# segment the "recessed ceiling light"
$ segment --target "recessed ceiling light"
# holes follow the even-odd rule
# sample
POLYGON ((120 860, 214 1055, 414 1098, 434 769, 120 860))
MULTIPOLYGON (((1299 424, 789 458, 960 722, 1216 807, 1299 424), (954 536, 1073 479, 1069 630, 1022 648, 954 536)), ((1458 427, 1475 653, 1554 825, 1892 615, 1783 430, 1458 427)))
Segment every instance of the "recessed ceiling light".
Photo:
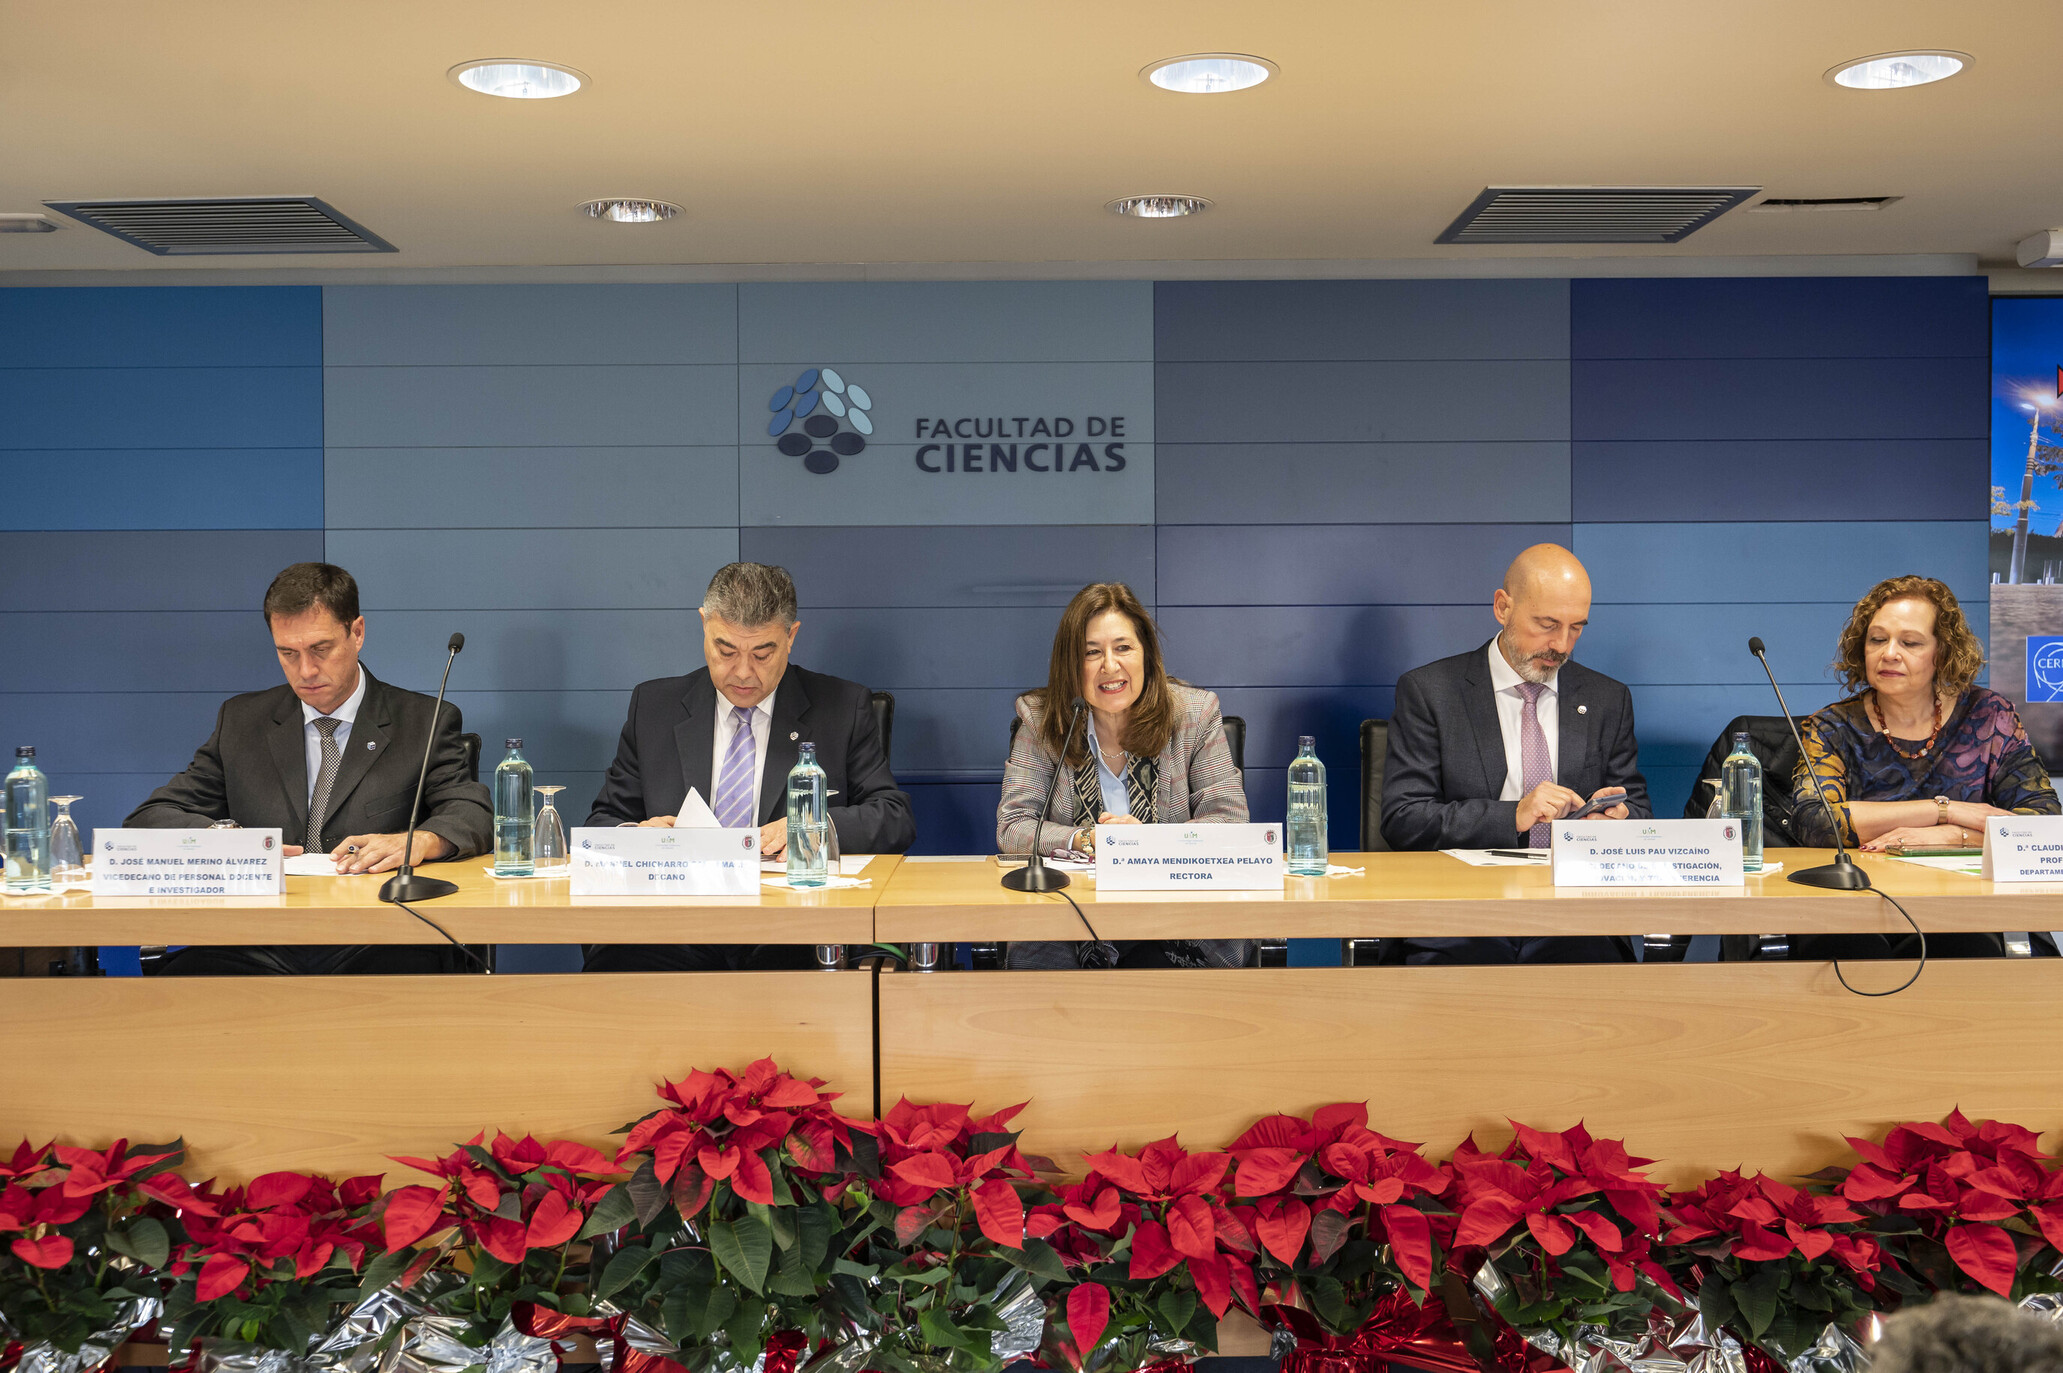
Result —
POLYGON ((1106 208, 1115 214, 1143 218, 1172 218, 1198 214, 1211 207, 1213 202, 1205 198, 1183 195, 1158 194, 1127 197, 1108 202, 1106 208))
POLYGON ((632 198, 611 198, 587 202, 580 207, 589 217, 621 223, 649 223, 671 219, 681 212, 681 207, 672 203, 648 199, 632 198))
POLYGON ((0 233, 46 233, 55 231, 60 227, 56 222, 39 213, 0 213, 0 233))
POLYGON ((1207 53, 1186 55, 1153 63, 1141 71, 1142 77, 1159 88, 1177 93, 1216 94, 1248 89, 1264 82, 1276 71, 1275 64, 1251 55, 1224 53, 1207 53))
POLYGON ((1879 54, 1842 64, 1828 71, 1825 77, 1830 83, 1850 89, 1871 90, 1896 89, 1927 84, 1954 76, 1970 65, 1972 59, 1969 54, 1944 50, 1917 50, 1879 54))
POLYGON ((571 95, 587 85, 587 77, 576 69, 560 64, 523 59, 481 59, 454 66, 448 74, 456 83, 469 90, 486 95, 516 99, 548 99, 571 95))

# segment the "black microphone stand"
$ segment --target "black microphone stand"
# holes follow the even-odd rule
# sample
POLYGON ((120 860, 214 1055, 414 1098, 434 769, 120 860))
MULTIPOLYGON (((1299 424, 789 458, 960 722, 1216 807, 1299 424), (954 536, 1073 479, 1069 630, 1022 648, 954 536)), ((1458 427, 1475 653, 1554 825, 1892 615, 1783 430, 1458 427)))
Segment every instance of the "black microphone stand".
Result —
POLYGON ((417 789, 411 811, 402 864, 377 894, 381 901, 395 904, 432 899, 453 894, 458 890, 457 884, 446 880, 419 876, 414 873, 412 865, 412 843, 427 775, 427 770, 436 738, 438 717, 453 661, 464 644, 464 634, 455 632, 449 640, 447 661, 433 713, 417 789))
POLYGON ((1799 729, 1787 706, 1766 658, 1765 645, 1759 637, 1750 637, 1749 650, 1763 665, 1814 786, 1815 792, 1825 810, 1837 846, 1837 860, 1833 863, 1792 872, 1787 875, 1790 882, 1818 887, 1843 890, 1866 890, 1872 887, 1867 872, 1856 866, 1847 853, 1842 838, 1842 826, 1826 797, 1810 755, 1805 750, 1799 729))
POLYGON ((1008 890, 1036 893, 1056 891, 1071 885, 1068 874, 1046 867, 1040 841, 1043 824, 1056 791, 1059 777, 1066 764, 1066 757, 1075 729, 1087 707, 1085 699, 1078 696, 1073 700, 1069 723, 1049 784, 1048 792, 1035 820, 1034 838, 1027 864, 1022 868, 1010 870, 1001 877, 1001 885, 1008 890))

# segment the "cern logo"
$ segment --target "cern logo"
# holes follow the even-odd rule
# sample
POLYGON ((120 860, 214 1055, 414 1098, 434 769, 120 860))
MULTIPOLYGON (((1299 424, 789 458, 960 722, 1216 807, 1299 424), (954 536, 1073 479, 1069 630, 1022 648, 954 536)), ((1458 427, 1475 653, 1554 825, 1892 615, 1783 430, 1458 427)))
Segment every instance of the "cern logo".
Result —
POLYGON ((852 457, 866 449, 866 436, 873 434, 872 398, 862 386, 847 382, 831 368, 810 368, 802 372, 793 384, 779 388, 769 400, 768 435, 778 438, 777 449, 790 457, 802 457, 807 471, 821 476, 837 470, 841 457, 852 457))
POLYGON ((2043 636, 2029 636, 2026 645, 2027 676, 2026 698, 2029 703, 2049 703, 2063 701, 2063 637, 2043 636))

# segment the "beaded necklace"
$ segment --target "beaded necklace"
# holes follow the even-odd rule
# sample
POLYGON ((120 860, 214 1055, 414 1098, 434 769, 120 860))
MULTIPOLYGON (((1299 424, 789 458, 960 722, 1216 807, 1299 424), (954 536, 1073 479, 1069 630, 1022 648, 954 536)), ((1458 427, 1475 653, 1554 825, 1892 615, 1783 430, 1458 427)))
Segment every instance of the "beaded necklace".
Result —
POLYGON ((1908 753, 1888 731, 1888 725, 1876 705, 1876 692, 1872 690, 1869 700, 1865 703, 1868 716, 1886 741, 1899 756, 1909 761, 1915 761, 1925 758, 1937 740, 1945 719, 1944 701, 1937 692, 1932 731, 1916 753, 1908 753))

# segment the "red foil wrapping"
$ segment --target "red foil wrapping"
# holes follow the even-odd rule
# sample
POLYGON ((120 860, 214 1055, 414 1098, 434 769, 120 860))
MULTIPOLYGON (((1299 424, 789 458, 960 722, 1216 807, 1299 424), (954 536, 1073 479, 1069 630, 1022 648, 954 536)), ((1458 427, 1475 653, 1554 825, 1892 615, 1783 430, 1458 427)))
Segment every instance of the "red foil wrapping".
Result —
MULTIPOLYGON (((554 1341, 554 1356, 562 1369, 566 1360, 555 1342, 577 1335, 588 1335, 599 1344, 606 1338, 612 1349, 611 1373, 688 1373, 684 1366, 673 1360, 632 1348, 621 1332, 629 1317, 577 1317, 533 1303, 518 1303, 511 1310, 511 1322, 525 1335, 554 1341)), ((792 1356, 790 1365, 778 1373, 793 1373, 792 1356)), ((770 1349, 769 1354, 769 1373, 773 1373, 770 1349)))
MULTIPOLYGON (((1329 1335, 1309 1312, 1294 1307, 1264 1306, 1261 1321, 1268 1329, 1287 1328, 1297 1337, 1297 1346, 1283 1361, 1280 1373, 1381 1373, 1381 1364, 1393 1359, 1443 1373, 1484 1373, 1484 1366, 1467 1350, 1444 1308, 1437 1302, 1421 1306, 1401 1287, 1384 1297, 1361 1327, 1348 1337, 1329 1335)), ((1485 1319, 1492 1324, 1495 1356, 1493 1373, 1567 1373, 1565 1364, 1528 1344, 1509 1324, 1487 1313, 1485 1319)))
POLYGON ((769 1339, 765 1351, 764 1373, 795 1373, 799 1357, 806 1347, 806 1337, 801 1330, 779 1331, 769 1339))

